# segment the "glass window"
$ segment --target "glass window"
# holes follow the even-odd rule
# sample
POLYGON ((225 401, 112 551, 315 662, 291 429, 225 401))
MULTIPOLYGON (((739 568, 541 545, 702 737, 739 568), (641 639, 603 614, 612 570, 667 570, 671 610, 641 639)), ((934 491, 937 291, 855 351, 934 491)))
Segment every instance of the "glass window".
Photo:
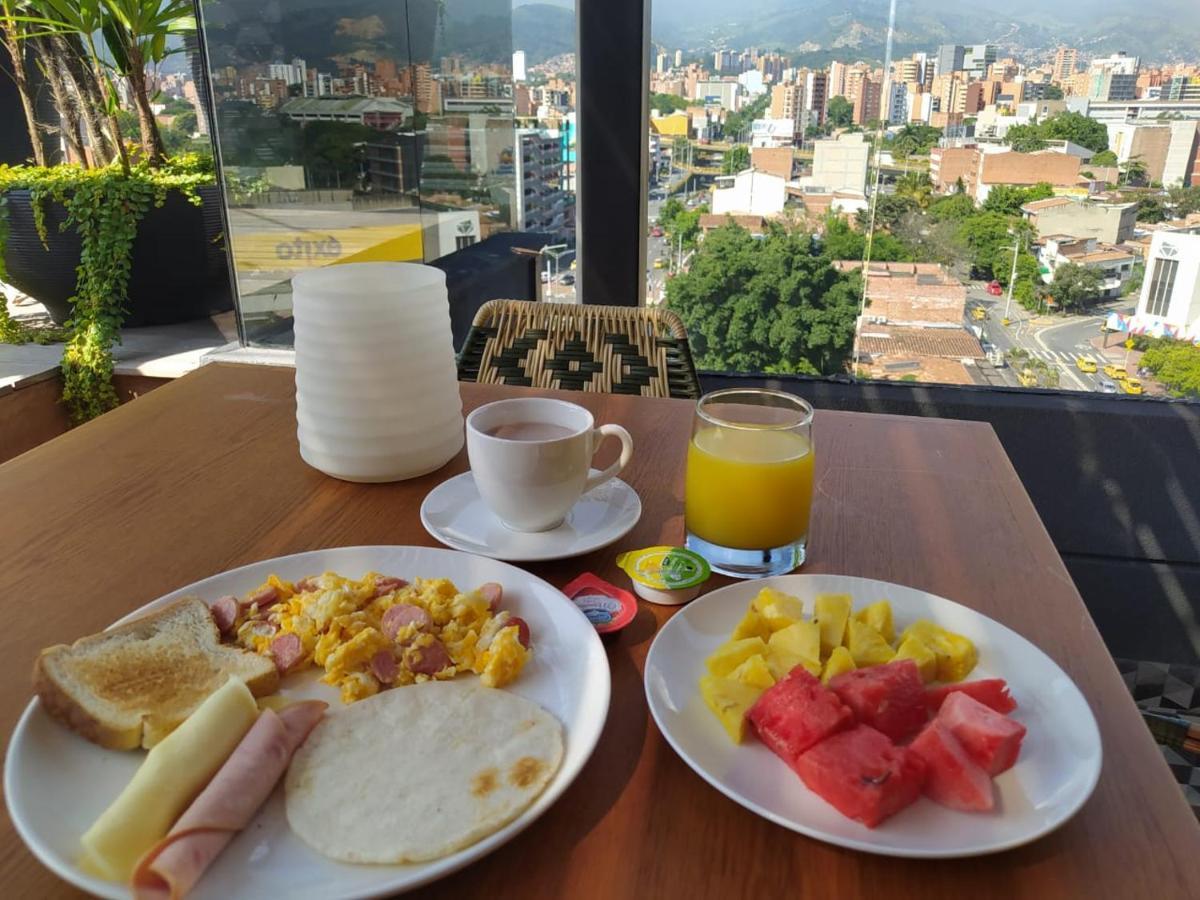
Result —
MULTIPOLYGON (((878 5, 868 31, 850 42, 843 27, 818 15, 798 33, 791 23, 677 0, 653 3, 650 91, 651 202, 646 270, 649 303, 667 303, 685 319, 701 369, 755 373, 790 373, 983 386, 1114 392, 1121 377, 1142 368, 1141 354, 1159 343, 1200 338, 1200 319, 1155 329, 1137 314, 1143 267, 1156 227, 1200 232, 1200 176, 1187 161, 1200 110, 1162 97, 1161 84, 1200 72, 1200 58, 1170 60, 1154 42, 1125 36, 1126 52, 1110 51, 1102 40, 1042 47, 1024 28, 989 42, 993 30, 957 19, 943 30, 947 13, 926 0, 901 5, 892 32, 887 27, 888 4, 878 5), (1148 150, 1172 135, 1178 134, 1176 156, 1148 150)), ((1172 390, 1144 374, 1147 395, 1172 390)), ((1150 308, 1166 309, 1160 285, 1150 308)))
POLYGON ((1150 316, 1166 316, 1174 287, 1178 266, 1178 260, 1160 259, 1155 260, 1154 272, 1148 296, 1147 312, 1150 316))
POLYGON ((574 252, 573 154, 574 111, 573 11, 556 7, 542 17, 550 36, 537 32, 531 16, 508 0, 352 0, 334 5, 307 0, 279 4, 245 0, 213 0, 202 5, 215 115, 215 136, 221 155, 229 208, 229 235, 244 335, 249 344, 290 345, 290 276, 303 269, 355 261, 434 261, 506 231, 537 232, 542 244, 574 252))

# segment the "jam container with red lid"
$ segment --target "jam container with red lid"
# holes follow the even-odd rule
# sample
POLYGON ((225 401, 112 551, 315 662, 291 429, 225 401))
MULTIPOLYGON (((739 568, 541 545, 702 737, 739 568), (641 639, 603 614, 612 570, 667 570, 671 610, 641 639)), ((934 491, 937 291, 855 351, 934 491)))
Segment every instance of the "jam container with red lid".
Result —
POLYGON ((615 633, 627 626, 635 617, 637 610, 636 600, 631 593, 607 582, 592 573, 583 573, 562 589, 564 594, 583 612, 601 636, 615 633))

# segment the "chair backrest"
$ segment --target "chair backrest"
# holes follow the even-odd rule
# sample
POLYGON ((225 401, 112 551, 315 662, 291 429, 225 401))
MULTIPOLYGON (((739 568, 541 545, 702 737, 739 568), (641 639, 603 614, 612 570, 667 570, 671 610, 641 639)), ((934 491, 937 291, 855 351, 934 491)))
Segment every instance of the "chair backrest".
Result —
POLYGON ((459 356, 459 380, 596 392, 697 399, 701 393, 684 325, 676 313, 666 309, 492 300, 480 307, 459 356))

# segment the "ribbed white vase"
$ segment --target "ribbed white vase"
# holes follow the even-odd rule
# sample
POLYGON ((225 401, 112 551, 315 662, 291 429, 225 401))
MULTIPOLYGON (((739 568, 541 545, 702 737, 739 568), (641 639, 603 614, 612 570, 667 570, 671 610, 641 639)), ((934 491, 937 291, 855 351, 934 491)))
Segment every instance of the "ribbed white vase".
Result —
POLYGON ((462 448, 464 440, 463 418, 452 341, 445 273, 434 267, 405 263, 351 263, 302 272, 293 277, 293 292, 298 436, 301 456, 308 464, 333 477, 356 482, 386 482, 412 478, 440 468, 462 448))

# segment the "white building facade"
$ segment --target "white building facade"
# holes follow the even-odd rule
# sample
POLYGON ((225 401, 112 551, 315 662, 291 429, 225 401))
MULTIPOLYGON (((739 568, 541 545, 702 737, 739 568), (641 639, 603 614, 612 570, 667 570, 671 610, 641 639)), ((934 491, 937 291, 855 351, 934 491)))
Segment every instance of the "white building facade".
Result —
POLYGON ((1146 269, 1135 317, 1142 325, 1151 326, 1160 323, 1171 328, 1177 337, 1195 340, 1200 338, 1200 235, 1161 231, 1154 234, 1146 261, 1146 269))
POLYGON ((712 193, 712 214, 743 214, 767 217, 776 216, 782 212, 786 201, 786 182, 782 177, 751 169, 735 176, 730 187, 718 187, 712 193))

